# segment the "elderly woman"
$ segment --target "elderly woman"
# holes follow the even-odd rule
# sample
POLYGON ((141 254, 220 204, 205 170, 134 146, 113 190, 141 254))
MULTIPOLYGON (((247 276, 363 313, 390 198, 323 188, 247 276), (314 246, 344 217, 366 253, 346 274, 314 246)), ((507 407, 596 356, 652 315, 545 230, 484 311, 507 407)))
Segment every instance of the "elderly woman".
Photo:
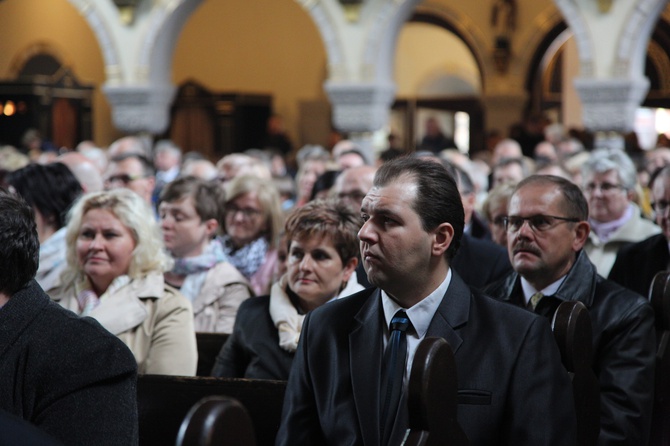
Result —
POLYGON ((245 175, 237 178, 226 184, 225 223, 225 235, 220 238, 229 261, 249 280, 255 295, 266 295, 269 291, 277 258, 276 244, 283 222, 283 216, 280 206, 280 201, 278 193, 272 181, 245 175))
POLYGON ((138 195, 128 189, 118 189, 110 191, 87 194, 77 201, 70 212, 66 234, 68 267, 63 275, 62 286, 51 294, 52 298, 75 313, 95 318, 108 330, 119 337, 132 351, 138 363, 138 372, 145 374, 191 375, 196 373, 197 353, 191 306, 186 298, 164 282, 163 273, 171 269, 172 261, 164 251, 159 228, 147 203, 138 195))
POLYGON ((357 233, 360 227, 360 218, 340 202, 317 200, 297 209, 288 217, 285 232, 288 243, 287 273, 272 287, 270 295, 247 300, 240 307, 233 332, 218 356, 212 374, 216 376, 287 380, 302 327, 302 322, 306 313, 339 296, 349 281, 358 263, 358 246, 357 233))
POLYGON ((239 304, 251 296, 252 292, 246 279, 228 260, 220 241, 214 237, 223 219, 224 193, 220 185, 193 177, 181 177, 166 185, 160 196, 158 208, 165 246, 175 259, 175 264, 172 270, 165 273, 165 279, 191 301, 195 317, 195 328, 197 332, 214 332, 231 333, 239 304))

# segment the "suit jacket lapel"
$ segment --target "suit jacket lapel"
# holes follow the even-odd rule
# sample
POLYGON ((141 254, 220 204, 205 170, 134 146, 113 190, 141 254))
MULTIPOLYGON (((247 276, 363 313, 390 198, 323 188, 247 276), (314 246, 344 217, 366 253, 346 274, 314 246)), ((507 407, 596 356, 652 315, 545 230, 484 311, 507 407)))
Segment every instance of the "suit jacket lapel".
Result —
POLYGON ((379 393, 381 373, 382 346, 381 335, 383 328, 381 322, 383 312, 380 301, 380 291, 375 289, 355 317, 356 323, 349 336, 350 371, 354 400, 364 444, 375 445, 380 443, 379 434, 379 393))
POLYGON ((426 336, 437 337, 444 338, 450 345, 455 355, 463 341, 457 329, 466 324, 469 318, 471 291, 454 270, 452 268, 452 277, 451 282, 429 326, 426 336))

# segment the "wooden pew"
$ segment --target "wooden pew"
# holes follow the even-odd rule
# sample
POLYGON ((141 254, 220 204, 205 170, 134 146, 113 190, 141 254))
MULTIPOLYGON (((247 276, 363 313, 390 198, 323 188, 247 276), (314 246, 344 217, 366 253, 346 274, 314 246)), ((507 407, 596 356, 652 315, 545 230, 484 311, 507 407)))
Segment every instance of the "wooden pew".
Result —
POLYGON ((444 338, 426 337, 419 345, 414 357, 408 387, 409 425, 408 433, 402 444, 404 446, 430 446, 435 445, 466 446, 470 443, 457 421, 457 371, 452 349, 444 338))
POLYGON ((655 380, 655 392, 650 446, 665 446, 670 445, 670 271, 661 271, 655 275, 650 288, 649 299, 655 313, 655 324, 657 339, 657 346, 655 380))
POLYGON ((560 350, 563 363, 571 376, 577 416, 577 434, 578 446, 591 446, 596 444, 600 429, 600 389, 599 382, 592 368, 592 329, 590 317, 587 309, 580 301, 567 301, 560 304, 553 317, 552 326, 554 336, 560 350))
POLYGON ((211 396, 204 398, 193 406, 182 423, 177 438, 177 446, 255 446, 256 443, 251 420, 244 406, 234 398, 219 396, 211 396))
POLYGON ((279 427, 286 383, 282 381, 238 379, 199 377, 182 377, 158 375, 139 375, 138 383, 139 446, 162 446, 175 444, 180 426, 190 409, 205 396, 222 395, 237 399, 247 410, 251 418, 257 446, 273 445, 279 427))
POLYGON ((196 375, 199 376, 211 376, 211 372, 218 354, 228 338, 230 334, 218 333, 213 333, 197 332, 196 336, 198 355, 198 361, 196 375))

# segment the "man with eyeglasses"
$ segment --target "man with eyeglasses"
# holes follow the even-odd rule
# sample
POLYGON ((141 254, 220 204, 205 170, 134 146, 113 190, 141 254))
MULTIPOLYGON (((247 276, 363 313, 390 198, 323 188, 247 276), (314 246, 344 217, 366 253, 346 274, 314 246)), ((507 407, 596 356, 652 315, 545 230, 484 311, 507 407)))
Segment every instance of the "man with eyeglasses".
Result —
POLYGON ((599 445, 620 444, 647 444, 650 429, 653 394, 655 355, 654 311, 644 298, 600 276, 583 249, 590 231, 587 202, 580 189, 569 181, 556 176, 536 175, 523 180, 517 187, 511 198, 505 223, 507 231, 508 249, 514 272, 501 281, 493 284, 486 289, 495 298, 521 306, 551 319, 559 304, 565 301, 580 301, 588 308, 593 330, 593 369, 600 382, 601 401, 599 445))
POLYGON ((610 279, 634 291, 646 296, 649 291, 653 278, 658 272, 670 269, 670 166, 666 166, 655 173, 650 180, 651 195, 656 222, 662 228, 662 233, 650 237, 640 242, 626 246, 620 250, 609 276, 610 279))
POLYGON ((661 230, 653 222, 642 217, 640 208, 634 202, 637 177, 635 166, 629 157, 621 150, 600 149, 593 152, 590 159, 582 166, 583 190, 588 202, 591 231, 584 248, 590 259, 603 277, 607 277, 615 260, 620 248, 631 243, 638 242, 652 235, 658 234, 661 230))
POLYGON ((105 180, 104 186, 105 190, 109 190, 117 188, 126 188, 131 190, 139 195, 150 205, 152 205, 152 196, 155 185, 154 167, 149 159, 142 155, 130 152, 113 157, 110 162, 104 176, 105 180))

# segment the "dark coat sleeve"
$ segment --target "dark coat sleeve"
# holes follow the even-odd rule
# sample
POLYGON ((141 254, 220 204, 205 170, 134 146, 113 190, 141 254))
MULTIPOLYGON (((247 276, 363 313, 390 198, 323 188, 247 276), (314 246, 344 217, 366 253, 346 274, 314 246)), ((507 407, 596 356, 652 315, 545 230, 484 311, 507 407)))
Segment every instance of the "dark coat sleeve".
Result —
POLYGON ((316 397, 311 381, 311 374, 307 351, 309 350, 310 314, 308 313, 303 323, 300 340, 293 363, 284 400, 282 415, 282 420, 276 441, 277 446, 283 445, 288 446, 327 444, 320 426, 316 401, 316 397))

